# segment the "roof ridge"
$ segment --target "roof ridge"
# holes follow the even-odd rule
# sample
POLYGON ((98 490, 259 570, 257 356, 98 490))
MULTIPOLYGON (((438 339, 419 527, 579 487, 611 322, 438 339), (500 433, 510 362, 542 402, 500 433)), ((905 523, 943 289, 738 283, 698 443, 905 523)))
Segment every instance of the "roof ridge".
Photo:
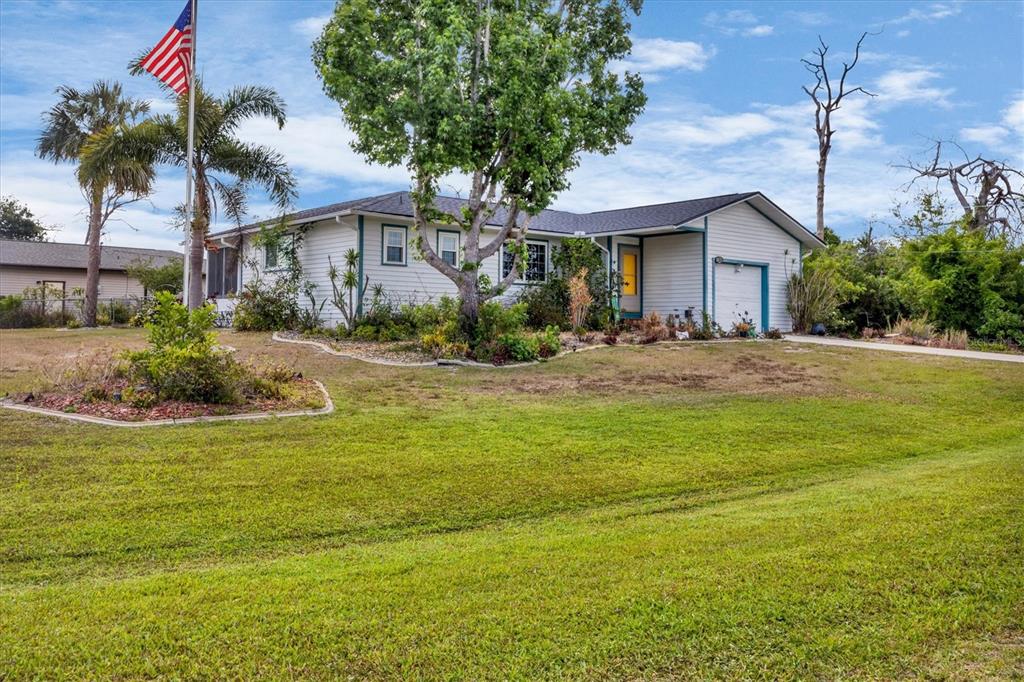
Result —
POLYGON ((578 215, 590 215, 636 209, 648 208, 700 201, 707 201, 732 196, 751 196, 759 193, 757 190, 750 192, 728 193, 704 197, 698 197, 691 199, 686 199, 649 204, 638 205, 612 209, 608 209, 581 214, 578 215))

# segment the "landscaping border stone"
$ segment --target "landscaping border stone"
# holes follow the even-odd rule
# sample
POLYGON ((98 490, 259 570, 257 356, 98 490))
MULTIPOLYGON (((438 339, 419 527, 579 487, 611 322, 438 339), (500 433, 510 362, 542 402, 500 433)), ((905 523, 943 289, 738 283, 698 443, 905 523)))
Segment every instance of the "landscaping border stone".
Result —
POLYGON ((260 412, 229 415, 192 417, 175 419, 128 421, 117 420, 83 414, 69 413, 16 403, 8 399, 0 399, 0 408, 13 410, 74 421, 117 427, 138 427, 165 426, 224 421, 247 421, 274 418, 281 418, 303 416, 316 416, 328 414, 334 411, 334 404, 325 386, 317 380, 312 380, 325 398, 325 404, 322 408, 281 412, 260 412))

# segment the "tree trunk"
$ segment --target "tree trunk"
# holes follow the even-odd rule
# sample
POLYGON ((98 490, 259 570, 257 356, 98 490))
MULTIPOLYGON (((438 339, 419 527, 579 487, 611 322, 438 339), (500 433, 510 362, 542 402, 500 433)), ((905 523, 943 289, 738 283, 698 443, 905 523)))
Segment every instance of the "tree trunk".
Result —
POLYGON ((457 283, 460 303, 460 311, 459 320, 460 328, 467 339, 472 339, 475 333, 479 315, 480 295, 477 277, 465 276, 457 283))
POLYGON ((819 239, 824 241, 825 237, 824 203, 825 197, 826 159, 823 155, 819 160, 817 171, 816 215, 816 234, 819 239))
POLYGON ((83 307, 83 325, 87 327, 97 327, 97 315, 101 258, 101 248, 102 194, 94 191, 90 207, 87 240, 88 249, 87 270, 85 290, 85 299, 83 307))

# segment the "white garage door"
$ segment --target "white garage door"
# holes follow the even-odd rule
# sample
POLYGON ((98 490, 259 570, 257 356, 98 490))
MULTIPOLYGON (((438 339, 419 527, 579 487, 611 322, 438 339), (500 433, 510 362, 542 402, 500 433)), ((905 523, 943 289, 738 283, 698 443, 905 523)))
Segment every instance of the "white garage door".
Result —
POLYGON ((715 319, 722 328, 728 331, 734 323, 744 319, 753 320, 759 333, 766 329, 762 317, 762 268, 724 263, 715 265, 715 319))

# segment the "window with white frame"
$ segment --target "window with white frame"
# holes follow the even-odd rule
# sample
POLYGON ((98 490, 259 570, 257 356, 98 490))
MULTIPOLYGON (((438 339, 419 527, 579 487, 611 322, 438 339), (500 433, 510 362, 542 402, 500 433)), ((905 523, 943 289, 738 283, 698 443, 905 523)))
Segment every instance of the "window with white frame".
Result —
POLYGON ((456 232, 452 232, 438 231, 438 254, 442 260, 453 267, 458 267, 460 240, 460 234, 456 232))
POLYGON ((294 235, 283 235, 269 243, 263 244, 264 258, 265 269, 272 270, 286 267, 289 252, 294 246, 294 235))
POLYGON ((391 226, 385 225, 383 228, 383 238, 384 246, 382 254, 383 258, 382 263, 392 265, 406 265, 407 237, 407 228, 403 226, 391 226))
MULTIPOLYGON (((547 242, 526 241, 527 256, 526 261, 519 277, 519 281, 530 283, 544 282, 546 278, 548 259, 548 246, 547 242)), ((502 248, 502 278, 507 277, 514 267, 515 253, 513 249, 502 248)))

